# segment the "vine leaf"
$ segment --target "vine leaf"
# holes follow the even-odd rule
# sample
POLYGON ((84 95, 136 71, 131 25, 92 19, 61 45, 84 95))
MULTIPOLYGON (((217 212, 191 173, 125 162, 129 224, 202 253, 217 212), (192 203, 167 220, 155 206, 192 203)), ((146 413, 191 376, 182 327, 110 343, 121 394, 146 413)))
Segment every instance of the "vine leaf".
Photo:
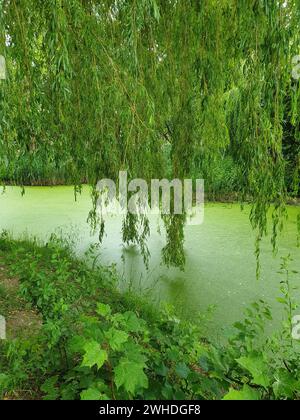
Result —
POLYGON ((280 369, 275 375, 276 382, 273 385, 273 390, 275 395, 278 399, 287 397, 293 400, 294 392, 300 388, 300 381, 294 378, 292 374, 288 372, 283 369, 280 369))
POLYGON ((110 399, 104 394, 101 394, 99 390, 96 388, 92 387, 88 389, 81 392, 80 396, 81 398, 81 400, 102 400, 106 400, 110 399))
POLYGON ((267 388, 270 384, 269 370, 267 366, 265 361, 261 355, 251 354, 251 355, 237 359, 238 364, 250 372, 253 378, 252 382, 257 385, 264 386, 262 387, 267 388))
POLYGON ((132 361, 127 358, 122 358, 118 366, 114 369, 115 377, 115 382, 118 389, 122 386, 124 386, 125 390, 129 393, 133 395, 140 389, 143 388, 145 389, 148 388, 148 379, 144 372, 145 363, 143 363, 132 361))
POLYGON ((232 388, 231 387, 229 391, 223 398, 223 400, 260 400, 261 398, 260 392, 252 388, 245 384, 241 390, 236 390, 232 388))
POLYGON ((95 341, 88 341, 90 342, 86 343, 84 347, 85 353, 82 364, 82 366, 93 367, 91 366, 97 365, 98 369, 100 369, 108 358, 107 352, 106 351, 101 349, 99 344, 95 341))
POLYGON ((186 379, 188 376, 190 372, 190 370, 186 364, 184 363, 180 363, 176 366, 175 371, 180 378, 186 379))
POLYGON ((110 328, 105 334, 110 346, 113 350, 117 351, 121 350, 122 346, 128 339, 128 334, 125 332, 114 328, 110 328))
POLYGON ((144 321, 138 318, 134 312, 128 311, 123 314, 124 324, 125 329, 129 332, 141 332, 145 331, 144 321))

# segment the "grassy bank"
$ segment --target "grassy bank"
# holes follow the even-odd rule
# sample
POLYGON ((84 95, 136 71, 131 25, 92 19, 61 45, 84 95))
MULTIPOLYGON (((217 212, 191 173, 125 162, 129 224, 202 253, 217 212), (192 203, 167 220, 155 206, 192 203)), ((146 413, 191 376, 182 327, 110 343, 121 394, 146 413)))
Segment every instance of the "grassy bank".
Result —
POLYGON ((268 305, 261 301, 249 308, 245 321, 236 324, 237 334, 223 347, 209 343, 202 333, 201 325, 179 321, 171 310, 159 311, 140 298, 131 294, 121 294, 116 287, 117 277, 114 271, 105 267, 90 268, 95 257, 92 247, 87 254, 84 261, 76 259, 67 245, 54 237, 44 246, 28 241, 16 242, 3 233, 0 239, 0 313, 7 319, 7 340, 0 341, 0 393, 3 399, 249 399, 283 399, 300 397, 299 348, 297 341, 291 339, 290 287, 287 262, 283 262, 282 304, 286 307, 286 319, 281 331, 275 337, 263 338, 263 330, 271 315, 268 305))

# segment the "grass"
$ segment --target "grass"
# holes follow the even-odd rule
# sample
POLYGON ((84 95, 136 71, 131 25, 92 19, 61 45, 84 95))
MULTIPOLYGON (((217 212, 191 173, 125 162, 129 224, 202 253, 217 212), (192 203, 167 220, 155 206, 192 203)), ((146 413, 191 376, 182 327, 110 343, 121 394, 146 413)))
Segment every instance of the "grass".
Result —
MULTIPOLYGON (((24 274, 24 264, 28 267, 27 274, 37 269, 40 278, 52 278, 57 294, 66 297, 69 303, 74 304, 81 310, 91 306, 100 299, 104 303, 111 303, 116 310, 133 310, 153 321, 157 318, 157 311, 142 298, 127 292, 120 293, 116 287, 117 275, 113 268, 107 267, 96 267, 89 263, 94 257, 92 249, 87 252, 84 260, 78 260, 75 256, 67 243, 58 238, 52 237, 49 243, 44 246, 36 239, 27 239, 16 241, 11 239, 0 242, 0 297, 2 291, 6 296, 4 306, 15 307, 22 307, 30 305, 25 299, 20 299, 20 287, 28 279, 24 274), (93 294, 79 281, 83 278, 90 278, 90 285, 93 289, 93 294), (65 285, 64 278, 59 278, 64 271, 70 273, 69 284, 65 285), (65 287, 69 287, 68 294, 65 287), (1 283, 1 270, 3 274, 1 283), (90 264, 94 267, 89 269, 90 264)), ((30 291, 24 292, 23 286, 23 295, 30 291)))
POLYGON ((10 276, 8 272, 9 270, 4 262, 3 257, 0 257, 0 301, 1 315, 5 317, 6 321, 6 334, 8 339, 12 339, 18 337, 27 337, 38 332, 41 322, 41 320, 37 313, 31 308, 26 301, 19 296, 19 281, 15 276, 10 276))

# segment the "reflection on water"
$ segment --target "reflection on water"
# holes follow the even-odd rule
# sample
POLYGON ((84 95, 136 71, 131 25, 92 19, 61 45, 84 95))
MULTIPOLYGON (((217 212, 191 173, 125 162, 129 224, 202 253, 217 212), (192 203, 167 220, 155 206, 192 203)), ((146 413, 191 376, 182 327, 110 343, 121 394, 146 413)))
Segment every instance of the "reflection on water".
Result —
MULTIPOLYGON (((279 242, 279 254, 274 258, 269 240, 264 240, 262 244, 262 279, 257 281, 255 277, 254 234, 251 230, 248 219, 249 209, 241 213, 239 205, 207 204, 204 222, 201 226, 187 226, 185 247, 186 255, 186 267, 184 272, 161 265, 161 250, 164 245, 164 230, 155 217, 151 219, 151 236, 149 240, 149 247, 151 254, 149 270, 145 269, 142 258, 135 246, 124 247, 121 240, 121 221, 119 217, 112 217, 107 221, 106 232, 99 260, 106 264, 116 264, 121 277, 120 287, 133 289, 145 293, 147 297, 155 302, 164 300, 173 303, 178 314, 187 317, 194 317, 212 305, 217 305, 210 324, 212 334, 219 332, 235 321, 241 319, 244 308, 251 302, 260 298, 268 300, 273 306, 278 308, 276 300, 280 278, 277 272, 280 265, 280 257, 290 253, 294 260, 291 268, 300 271, 299 250, 296 246, 296 218, 298 209, 294 207, 288 208, 289 218, 279 242)), ((0 196, 0 228, 11 230, 16 237, 22 234, 35 235, 45 240, 55 231, 62 230, 66 236, 67 232, 75 239, 77 252, 82 255, 89 245, 97 241, 97 236, 91 236, 86 220, 91 204, 88 187, 84 188, 76 203, 72 187, 27 187, 25 196, 21 197, 19 188, 7 187, 6 193, 0 196)))

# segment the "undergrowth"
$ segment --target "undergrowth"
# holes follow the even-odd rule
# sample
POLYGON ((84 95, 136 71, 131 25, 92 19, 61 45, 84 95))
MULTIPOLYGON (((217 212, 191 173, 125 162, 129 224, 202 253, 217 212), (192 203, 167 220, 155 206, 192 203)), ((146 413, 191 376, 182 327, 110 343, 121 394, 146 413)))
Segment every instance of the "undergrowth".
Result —
POLYGON ((42 320, 37 334, 0 341, 0 395, 4 399, 119 399, 300 399, 299 342, 293 338, 293 314, 295 310, 292 294, 291 274, 288 268, 288 259, 283 260, 281 270, 283 274, 279 301, 284 306, 286 315, 279 332, 270 337, 263 331, 272 317, 269 305, 263 301, 255 302, 247 311, 245 320, 235 324, 236 334, 225 345, 219 346, 208 342, 203 336, 201 325, 177 319, 172 310, 168 309, 158 311, 142 299, 129 293, 121 294, 117 289, 117 273, 112 269, 89 264, 96 258, 92 247, 86 254, 84 260, 76 259, 69 246, 53 236, 46 245, 40 246, 35 242, 13 240, 4 232, 0 238, 0 257, 8 271, 9 277, 19 278, 19 297, 38 313, 42 320))

